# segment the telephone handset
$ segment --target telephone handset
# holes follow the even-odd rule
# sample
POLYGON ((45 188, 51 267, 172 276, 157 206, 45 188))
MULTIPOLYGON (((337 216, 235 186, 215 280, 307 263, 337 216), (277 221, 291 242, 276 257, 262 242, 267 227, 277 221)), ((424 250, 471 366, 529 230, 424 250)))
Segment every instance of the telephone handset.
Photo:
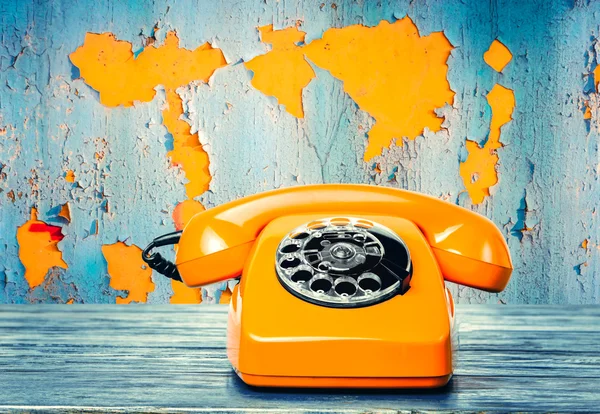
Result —
POLYGON ((332 387, 434 387, 444 385, 452 374, 452 331, 454 308, 451 295, 444 285, 445 280, 492 292, 503 291, 510 277, 512 265, 507 245, 498 228, 488 218, 432 197, 404 190, 364 185, 338 184, 304 186, 275 190, 239 199, 194 215, 183 231, 159 237, 143 251, 143 257, 152 268, 189 286, 200 286, 243 275, 232 295, 228 331, 228 357, 239 376, 248 384, 264 386, 332 387), (178 243, 175 265, 155 253, 150 254, 154 247, 178 243), (363 355, 368 361, 356 361, 357 355, 363 355))

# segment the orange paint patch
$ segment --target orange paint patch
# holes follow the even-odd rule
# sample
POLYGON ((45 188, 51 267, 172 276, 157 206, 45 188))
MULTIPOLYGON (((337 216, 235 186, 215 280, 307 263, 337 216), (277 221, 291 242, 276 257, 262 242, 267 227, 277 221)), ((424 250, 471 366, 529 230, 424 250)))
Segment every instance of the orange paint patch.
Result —
POLYGON ((435 132, 440 130, 443 120, 433 110, 453 103, 454 94, 447 79, 448 66, 446 62, 453 47, 442 32, 434 32, 427 36, 420 36, 417 27, 408 16, 391 24, 385 20, 371 28, 360 25, 349 26, 341 29, 328 29, 321 38, 306 47, 306 57, 318 66, 330 71, 333 76, 344 82, 344 89, 361 108, 377 121, 369 133, 369 141, 364 158, 367 162, 381 153, 383 148, 388 146, 393 138, 415 138, 423 133, 425 128, 435 132))
POLYGON ((229 288, 226 288, 221 294, 219 301, 219 304, 228 304, 230 301, 232 294, 232 293, 229 288))
POLYGON ((494 40, 490 46, 490 48, 484 53, 483 58, 486 63, 491 67, 498 72, 502 72, 506 65, 511 61, 513 56, 509 49, 502 43, 498 40, 494 40))
POLYGON ((221 50, 213 48, 208 42, 192 51, 179 47, 179 39, 174 31, 167 33, 164 44, 157 47, 153 45, 148 46, 134 59, 131 42, 118 41, 112 33, 95 34, 87 33, 83 45, 69 56, 71 61, 79 70, 86 83, 99 92, 100 102, 108 106, 132 106, 135 101, 148 102, 152 100, 157 92, 153 89, 158 85, 163 85, 166 90, 174 90, 195 80, 207 82, 215 70, 227 64, 221 50))
POLYGON ((200 288, 191 288, 180 282, 172 281, 171 285, 174 292, 170 299, 170 304, 198 304, 202 302, 202 296, 200 288))
POLYGON ((202 204, 197 201, 193 200, 185 200, 177 205, 174 210, 172 217, 175 224, 176 230, 182 230, 192 217, 198 213, 204 211, 205 209, 202 204))
POLYGON ((485 197, 490 195, 489 188, 498 182, 498 177, 496 169, 499 160, 496 150, 502 146, 500 139, 501 127, 507 123, 512 119, 512 115, 515 105, 515 99, 513 91, 498 84, 496 84, 487 96, 487 100, 492 110, 492 117, 490 127, 490 133, 486 144, 481 148, 477 142, 467 140, 466 147, 468 154, 467 158, 460 166, 460 173, 464 184, 474 204, 479 204, 483 201, 485 197))
POLYGON ((486 98, 492 110, 492 117, 490 127, 490 135, 488 139, 488 142, 494 149, 502 146, 499 140, 500 139, 501 127, 512 120, 512 115, 515 105, 515 96, 513 91, 498 84, 496 84, 488 94, 486 98))
POLYGON ((272 45, 272 50, 245 63, 245 67, 255 73, 251 82, 254 87, 268 96, 275 96, 278 101, 289 113, 298 118, 304 118, 302 103, 302 91, 310 82, 315 77, 315 73, 309 63, 305 59, 302 47, 296 45, 296 43, 304 42, 306 32, 299 31, 297 27, 292 27, 281 30, 273 31, 273 25, 268 25, 259 28, 261 42, 272 45))
POLYGON ((65 269, 69 268, 62 258, 62 253, 58 248, 57 243, 64 238, 60 227, 49 225, 37 219, 37 210, 32 207, 30 220, 17 229, 17 239, 19 246, 19 257, 21 262, 25 268, 25 278, 32 289, 42 284, 49 270, 54 267, 59 267, 65 269))
POLYGON ((588 120, 592 118, 592 114, 591 109, 589 105, 589 101, 585 101, 584 104, 584 114, 583 118, 586 120, 588 120))
POLYGON ((344 81, 344 89, 364 111, 368 112, 377 121, 369 133, 369 142, 364 158, 366 162, 381 153, 383 148, 389 146, 392 139, 406 137, 413 139, 422 134, 425 128, 435 132, 440 130, 443 119, 437 116, 433 110, 453 103, 454 94, 447 80, 447 60, 453 47, 442 32, 436 32, 426 36, 420 36, 417 28, 410 18, 406 17, 391 24, 385 20, 373 28, 357 25, 327 30, 321 39, 316 40, 305 46, 296 46, 295 42, 304 41, 304 33, 299 31, 295 27, 273 32, 271 25, 261 29, 263 41, 273 43, 273 50, 246 63, 246 67, 254 71, 253 85, 266 94, 276 96, 291 114, 299 117, 303 117, 301 97, 302 90, 315 75, 305 58, 322 68, 327 70, 336 78, 344 81))
POLYGON ((70 170, 68 170, 65 175, 65 181, 72 183, 75 181, 75 176, 74 171, 70 170))
POLYGON ((60 207, 62 208, 58 214, 59 217, 63 217, 64 218, 69 222, 71 221, 71 216, 70 207, 69 203, 66 203, 60 207))
POLYGON ((152 280, 152 271, 143 261, 141 257, 142 250, 138 247, 134 245, 128 246, 122 242, 102 246, 102 252, 108 264, 108 272, 110 276, 110 287, 116 290, 124 290, 128 292, 126 298, 116 297, 116 304, 127 304, 133 302, 147 302, 148 293, 154 291, 155 286, 152 280))
POLYGON ((598 91, 598 87, 600 83, 600 65, 597 65, 593 71, 594 78, 594 82, 597 93, 598 91))
POLYGON ((209 160, 208 155, 204 150, 198 139, 198 135, 189 133, 191 129, 189 124, 180 118, 183 113, 182 101, 179 95, 173 90, 166 90, 167 106, 162 112, 164 125, 173 137, 173 150, 166 153, 171 159, 172 165, 182 167, 189 182, 185 184, 187 197, 192 198, 202 194, 208 189, 211 178, 209 170, 209 160))
POLYGON ((459 170, 465 186, 471 198, 473 204, 478 204, 482 203, 485 197, 490 195, 489 188, 496 184, 498 180, 496 168, 499 158, 495 150, 484 147, 480 147, 478 143, 467 139, 466 146, 468 156, 465 162, 461 163, 459 170))

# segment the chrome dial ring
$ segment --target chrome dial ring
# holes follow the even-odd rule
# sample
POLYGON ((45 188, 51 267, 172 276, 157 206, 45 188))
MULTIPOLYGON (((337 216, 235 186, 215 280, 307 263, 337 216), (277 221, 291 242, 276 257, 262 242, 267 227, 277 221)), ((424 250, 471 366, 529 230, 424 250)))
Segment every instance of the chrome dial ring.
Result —
POLYGON ((301 299, 323 306, 348 308, 368 306, 384 301, 399 293, 403 294, 407 291, 412 273, 412 266, 409 251, 402 239, 388 228, 368 220, 351 217, 336 217, 318 220, 308 223, 293 230, 279 244, 276 255, 276 272, 279 280, 288 291, 301 299))

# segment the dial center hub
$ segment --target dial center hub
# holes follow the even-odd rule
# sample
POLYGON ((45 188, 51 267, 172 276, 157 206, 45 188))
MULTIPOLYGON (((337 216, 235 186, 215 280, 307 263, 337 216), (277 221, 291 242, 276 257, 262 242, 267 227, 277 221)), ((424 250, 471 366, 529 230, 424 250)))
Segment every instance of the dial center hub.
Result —
POLYGON ((330 248, 330 253, 334 258, 344 260, 352 258, 356 254, 356 250, 352 245, 345 243, 339 243, 330 248))

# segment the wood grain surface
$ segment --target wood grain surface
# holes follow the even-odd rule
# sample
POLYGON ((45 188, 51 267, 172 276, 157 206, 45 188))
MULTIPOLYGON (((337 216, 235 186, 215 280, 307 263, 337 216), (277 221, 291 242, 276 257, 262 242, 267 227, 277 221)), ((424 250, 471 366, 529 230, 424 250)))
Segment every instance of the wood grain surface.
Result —
POLYGON ((453 379, 446 388, 430 391, 290 390, 257 389, 246 386, 232 371, 225 355, 226 306, 162 306, 45 305, 19 306, 0 306, 0 412, 64 411, 75 412, 347 412, 459 411, 469 412, 492 411, 577 411, 598 412, 600 408, 600 306, 529 306, 463 305, 457 306, 460 349, 453 379))

